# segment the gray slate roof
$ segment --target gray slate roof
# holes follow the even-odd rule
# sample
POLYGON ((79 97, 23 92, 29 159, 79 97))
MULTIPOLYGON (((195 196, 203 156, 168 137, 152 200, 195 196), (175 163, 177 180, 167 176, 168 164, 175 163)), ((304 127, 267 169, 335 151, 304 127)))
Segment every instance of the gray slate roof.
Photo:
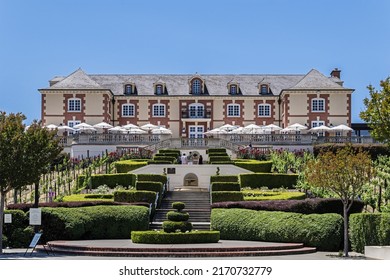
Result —
POLYGON ((240 90, 242 95, 255 96, 259 96, 259 84, 269 84, 273 95, 279 95, 282 90, 291 89, 345 89, 334 81, 334 79, 326 77, 318 71, 313 69, 306 75, 272 75, 250 74, 241 74, 235 75, 229 74, 225 75, 213 74, 198 75, 150 74, 117 75, 104 74, 100 75, 94 74, 86 74, 83 70, 79 69, 47 89, 110 89, 114 95, 123 95, 124 91, 124 85, 130 83, 134 84, 137 90, 137 94, 143 96, 154 96, 154 84, 159 83, 165 83, 168 95, 178 96, 189 95, 190 80, 197 76, 203 79, 208 93, 214 96, 224 96, 228 95, 228 83, 232 82, 239 83, 240 90))

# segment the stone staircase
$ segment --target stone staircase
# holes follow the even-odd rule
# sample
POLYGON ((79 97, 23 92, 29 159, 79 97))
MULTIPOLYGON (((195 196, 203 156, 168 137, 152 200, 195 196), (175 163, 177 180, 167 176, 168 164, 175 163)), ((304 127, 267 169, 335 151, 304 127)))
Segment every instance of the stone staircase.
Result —
POLYGON ((186 204, 184 211, 188 212, 190 216, 189 220, 193 225, 193 229, 198 230, 210 230, 210 217, 211 211, 210 200, 210 196, 209 192, 205 192, 190 190, 186 190, 184 189, 180 191, 175 191, 167 192, 161 204, 161 208, 157 209, 154 218, 153 222, 150 223, 150 229, 162 229, 162 222, 167 220, 166 216, 167 212, 175 210, 172 207, 172 203, 180 201, 186 204))

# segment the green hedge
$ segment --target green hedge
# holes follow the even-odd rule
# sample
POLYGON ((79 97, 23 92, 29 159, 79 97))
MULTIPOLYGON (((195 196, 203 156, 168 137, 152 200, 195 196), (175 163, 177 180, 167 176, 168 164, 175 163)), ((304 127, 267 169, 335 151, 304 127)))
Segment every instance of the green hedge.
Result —
POLYGON ((4 214, 12 214, 12 223, 8 224, 9 223, 3 225, 3 235, 6 236, 6 241, 3 245, 4 248, 8 246, 12 248, 24 248, 28 246, 34 234, 33 227, 29 226, 29 218, 28 214, 20 210, 4 210, 4 214))
POLYGON ((147 163, 150 164, 172 164, 172 162, 167 160, 151 160, 147 163))
POLYGON ((176 157, 161 155, 159 155, 158 154, 154 156, 153 161, 166 161, 171 163, 175 163, 177 160, 177 158, 176 157))
POLYGON ((272 161, 266 161, 248 160, 244 161, 240 160, 241 161, 234 161, 235 165, 242 168, 249 170, 253 172, 260 173, 270 173, 271 171, 272 165, 272 161))
POLYGON ((147 165, 149 160, 141 161, 142 162, 129 160, 126 160, 122 161, 114 162, 117 173, 127 173, 134 170, 147 165))
POLYGON ((161 182, 162 184, 166 184, 168 179, 166 175, 154 174, 137 174, 137 180, 140 181, 146 181, 161 182))
POLYGON ((213 153, 218 153, 225 152, 226 154, 226 149, 224 148, 211 148, 207 150, 207 152, 208 154, 213 153))
POLYGON ((158 193, 158 206, 160 206, 163 198, 163 184, 160 182, 141 181, 138 181, 136 184, 136 190, 139 191, 150 191, 158 193))
POLYGON ((93 207, 71 208, 42 208, 42 226, 44 234, 43 237, 45 241, 56 240, 74 240, 97 239, 115 239, 128 238, 129 232, 136 230, 147 230, 149 225, 149 212, 148 208, 140 206, 91 206, 93 207))
POLYGON ((233 182, 235 183, 239 181, 238 175, 214 175, 210 177, 210 183, 217 182, 233 182))
POLYGON ((229 155, 225 152, 215 152, 207 154, 210 156, 208 157, 221 156, 227 157, 229 155))
POLYGON ((215 191, 211 193, 212 195, 212 203, 222 202, 229 201, 243 201, 244 199, 243 193, 238 191, 215 191))
POLYGON ((213 192, 220 191, 240 191, 240 184, 236 182, 215 182, 211 183, 211 189, 213 192))
MULTIPOLYGON (((135 186, 136 176, 135 174, 121 173, 117 173, 119 174, 95 174, 91 176, 91 188, 94 189, 102 185, 106 185, 110 188, 114 188, 118 185, 122 185, 123 187, 134 186, 135 186)), ((77 188, 82 188, 85 180, 86 175, 79 175, 77 181, 77 188)), ((89 188, 89 186, 86 187, 89 188)))
POLYGON ((360 253, 364 253, 364 246, 390 246, 390 213, 360 213, 350 215, 349 230, 350 238, 351 242, 351 246, 353 250, 360 253))
POLYGON ((304 243, 305 246, 312 246, 323 251, 336 251, 340 249, 342 244, 343 218, 337 214, 313 214, 307 215, 294 213, 259 211, 240 209, 213 209, 211 215, 211 229, 220 231, 221 239, 242 240, 273 242, 304 243))
POLYGON ((177 157, 179 157, 181 154, 180 150, 172 149, 162 149, 157 152, 160 154, 175 155, 177 157))
POLYGON ((178 231, 180 231, 184 233, 188 231, 189 233, 192 229, 192 223, 187 221, 165 221, 162 223, 162 227, 165 233, 172 233, 178 231))
MULTIPOLYGON (((385 144, 354 144, 350 146, 356 153, 360 150, 367 152, 370 156, 371 156, 372 160, 376 160, 379 155, 385 155, 390 156, 390 147, 385 144)), ((314 154, 317 158, 318 154, 323 153, 329 151, 335 153, 339 150, 345 148, 347 144, 332 144, 328 143, 330 144, 324 144, 314 145, 313 150, 314 154)))
POLYGON ((231 161, 212 161, 214 162, 209 162, 209 164, 217 165, 226 164, 233 164, 233 162, 231 161))
POLYGON ((85 194, 84 197, 86 199, 113 199, 113 194, 85 194))
POLYGON ((185 212, 169 211, 166 216, 169 221, 180 221, 178 222, 184 221, 188 221, 189 219, 189 213, 185 212))
POLYGON ((156 192, 150 191, 115 191, 114 194, 114 201, 117 202, 128 202, 126 203, 141 202, 154 203, 156 199, 156 192))
POLYGON ((286 188, 293 189, 296 184, 298 178, 298 174, 287 174, 265 173, 256 173, 252 174, 239 174, 240 180, 241 188, 248 187, 254 188, 267 187, 271 189, 274 188, 282 188, 280 187, 286 188))
POLYGON ((178 244, 201 243, 218 243, 221 234, 217 231, 194 231, 186 233, 167 233, 160 231, 131 231, 131 239, 133 243, 159 244, 178 244))
POLYGON ((230 157, 228 156, 213 156, 209 155, 209 161, 210 163, 215 162, 226 162, 231 161, 230 157))

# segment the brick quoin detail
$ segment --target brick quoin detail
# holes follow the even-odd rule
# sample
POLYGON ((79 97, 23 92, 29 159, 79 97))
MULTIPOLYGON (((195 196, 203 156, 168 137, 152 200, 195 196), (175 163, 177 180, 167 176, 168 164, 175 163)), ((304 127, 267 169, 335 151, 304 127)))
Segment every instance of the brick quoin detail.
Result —
POLYGON ((42 94, 41 97, 41 119, 43 123, 43 125, 49 125, 46 122, 45 115, 46 117, 46 94, 42 94))
POLYGON ((82 122, 85 122, 85 109, 86 105, 85 98, 85 94, 74 94, 76 95, 70 94, 64 94, 64 103, 63 107, 64 115, 63 124, 67 125, 68 123, 68 121, 72 121, 73 119, 74 116, 76 121, 77 120, 78 120, 82 122), (80 98, 81 100, 81 112, 68 112, 68 100, 71 98, 80 98))
POLYGON ((103 100, 103 121, 109 123, 111 122, 111 114, 110 107, 111 109, 110 101, 111 103, 110 97, 106 94, 105 93, 103 100))
POLYGON ((317 94, 307 94, 308 98, 307 111, 308 122, 307 124, 310 129, 311 127, 311 122, 313 121, 317 121, 317 117, 319 117, 319 120, 325 122, 325 125, 329 125, 329 105, 330 107, 329 100, 329 94, 321 94, 320 93, 319 98, 323 98, 325 101, 325 112, 313 112, 311 111, 311 107, 312 99, 317 98, 317 94))
POLYGON ((131 100, 117 100, 117 114, 118 118, 117 121, 118 125, 122 126, 127 124, 129 123, 133 124, 138 125, 139 117, 139 100, 129 99, 131 100), (122 114, 122 105, 124 104, 133 104, 135 107, 135 113, 134 117, 123 117, 122 114))
POLYGON ((255 100, 254 103, 255 114, 254 116, 255 124, 258 125, 263 125, 264 120, 266 123, 266 125, 271 124, 273 124, 275 121, 275 113, 276 111, 275 104, 278 104, 274 101, 276 100, 266 100, 266 102, 265 103, 261 100, 255 100), (270 105, 271 110, 270 111, 270 117, 260 117, 258 114, 258 106, 262 104, 267 104, 270 105))
POLYGON ((350 126, 351 126, 351 94, 348 94, 347 97, 347 125, 350 126))
POLYGON ((158 122, 160 122, 160 125, 169 128, 169 124, 170 120, 169 118, 170 104, 169 100, 160 100, 160 102, 159 102, 156 100, 149 100, 148 106, 149 112, 149 122, 152 124, 158 125, 158 122), (153 105, 155 105, 156 104, 164 104, 165 106, 165 117, 154 117, 153 114, 153 105))
POLYGON ((290 124, 288 124, 288 120, 290 116, 289 111, 290 113, 290 103, 289 99, 290 95, 288 94, 287 93, 284 97, 284 100, 282 102, 282 115, 284 111, 284 118, 283 122, 285 128, 286 127, 290 124))
POLYGON ((236 125, 243 126, 244 116, 243 118, 245 108, 244 107, 244 100, 235 100, 235 103, 232 102, 232 100, 224 100, 223 105, 224 103, 224 116, 223 120, 225 124, 232 124, 234 120, 235 124, 236 125), (239 104, 240 106, 240 116, 238 117, 228 117, 228 110, 227 106, 230 104, 239 104))

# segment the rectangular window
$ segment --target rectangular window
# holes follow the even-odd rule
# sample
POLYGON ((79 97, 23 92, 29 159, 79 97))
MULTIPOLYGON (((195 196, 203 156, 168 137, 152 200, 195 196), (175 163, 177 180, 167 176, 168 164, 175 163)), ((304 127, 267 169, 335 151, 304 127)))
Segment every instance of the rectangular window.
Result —
POLYGON ((81 100, 79 99, 69 99, 68 102, 68 111, 71 112, 81 112, 81 100))
MULTIPOLYGON (((81 122, 82 121, 74 120, 72 121, 68 121, 68 126, 73 128, 74 126, 80 124, 81 122)), ((74 134, 76 132, 70 131, 69 130, 68 135, 74 134)))
POLYGON ((238 104, 231 104, 227 106, 227 116, 232 117, 239 117, 240 115, 240 105, 238 104))
POLYGON ((156 104, 158 105, 153 105, 153 116, 156 117, 164 117, 165 115, 165 105, 161 104, 156 104))
MULTIPOLYGON (((312 120, 311 125, 312 128, 322 126, 320 125, 325 125, 325 122, 323 121, 313 121, 312 120)), ((319 131, 317 134, 317 135, 322 137, 323 136, 325 135, 323 131, 319 131)))
POLYGON ((132 104, 124 104, 122 107, 122 116, 130 117, 134 117, 135 115, 135 106, 132 104))
POLYGON ((313 99, 312 102, 312 111, 315 112, 324 112, 325 110, 325 100, 323 99, 313 99))
POLYGON ((269 117, 271 116, 271 112, 270 105, 266 104, 260 104, 258 108, 258 116, 263 117, 269 117))

